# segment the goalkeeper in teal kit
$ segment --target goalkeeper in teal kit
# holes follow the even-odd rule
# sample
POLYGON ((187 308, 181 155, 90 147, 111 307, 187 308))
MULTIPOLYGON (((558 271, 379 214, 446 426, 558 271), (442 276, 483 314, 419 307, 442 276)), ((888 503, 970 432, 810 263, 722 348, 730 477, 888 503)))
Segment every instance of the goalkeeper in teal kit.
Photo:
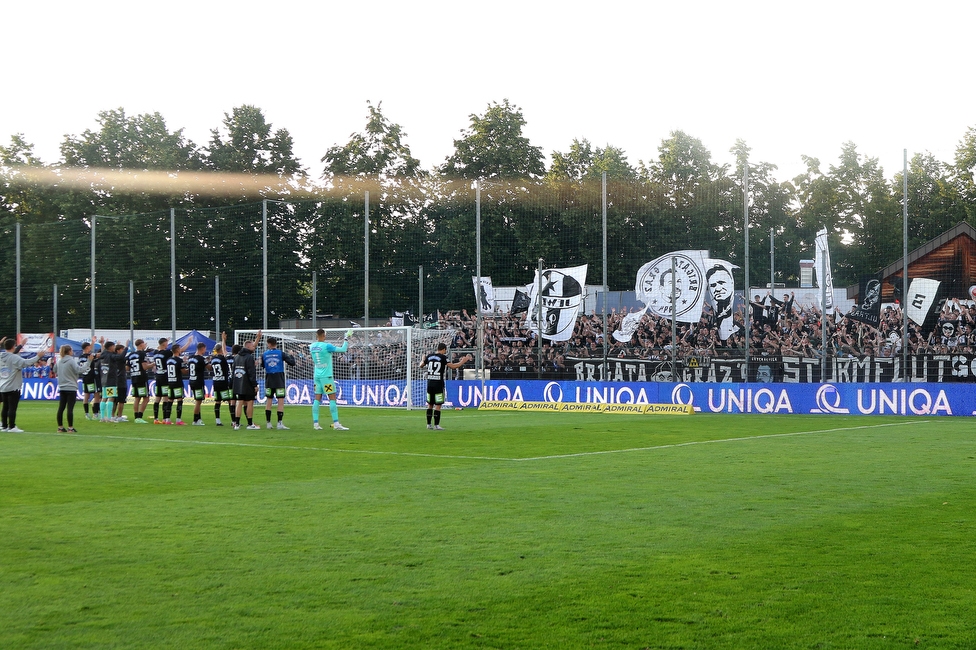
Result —
POLYGON ((320 431, 323 427, 319 423, 319 413, 322 396, 327 394, 329 407, 332 419, 332 428, 336 430, 349 430, 339 423, 338 410, 336 400, 336 386, 333 374, 333 352, 345 353, 348 349, 348 339, 353 330, 347 331, 342 344, 338 346, 325 342, 325 329, 318 329, 316 333, 317 340, 310 344, 309 350, 314 366, 313 382, 315 395, 312 407, 313 428, 320 431))

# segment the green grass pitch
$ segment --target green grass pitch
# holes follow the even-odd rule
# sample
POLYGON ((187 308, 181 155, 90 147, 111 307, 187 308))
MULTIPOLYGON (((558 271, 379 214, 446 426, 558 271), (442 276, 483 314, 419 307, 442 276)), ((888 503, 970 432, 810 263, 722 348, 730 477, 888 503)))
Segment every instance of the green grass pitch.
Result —
POLYGON ((55 404, 22 402, 17 424, 27 433, 0 433, 0 648, 962 648, 976 648, 976 441, 971 418, 710 415, 662 416, 445 411, 442 431, 426 431, 423 411, 340 409, 348 432, 312 431, 309 408, 287 408, 288 431, 237 431, 213 426, 209 407, 206 427, 91 423, 79 417, 77 435, 54 434, 55 404))

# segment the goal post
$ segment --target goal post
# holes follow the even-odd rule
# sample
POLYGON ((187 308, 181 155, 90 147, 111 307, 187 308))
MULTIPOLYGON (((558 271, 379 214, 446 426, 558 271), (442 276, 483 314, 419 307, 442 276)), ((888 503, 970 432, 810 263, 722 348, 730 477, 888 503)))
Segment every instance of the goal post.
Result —
MULTIPOLYGON (((410 409, 424 405, 426 401, 422 362, 441 342, 450 347, 455 335, 454 329, 424 329, 404 326, 395 327, 325 328, 325 341, 340 346, 347 332, 351 332, 347 351, 334 353, 333 364, 338 404, 345 406, 384 406, 410 409)), ((316 329, 265 329, 255 351, 260 395, 263 395, 264 372, 260 362, 261 354, 266 350, 268 337, 277 338, 279 349, 291 355, 297 363, 295 367, 286 366, 288 403, 311 404, 314 399, 313 375, 314 369, 308 346, 316 340, 316 329)), ((236 330, 234 343, 239 344, 255 340, 258 330, 236 330)))

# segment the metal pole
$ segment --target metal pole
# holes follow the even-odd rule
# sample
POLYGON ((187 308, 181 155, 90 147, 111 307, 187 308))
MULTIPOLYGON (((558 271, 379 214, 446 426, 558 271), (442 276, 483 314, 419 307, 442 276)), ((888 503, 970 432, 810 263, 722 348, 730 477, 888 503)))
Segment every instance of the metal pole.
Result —
POLYGON ((91 224, 90 270, 90 335, 94 338, 96 323, 95 324, 96 315, 95 300, 96 288, 95 248, 97 215, 92 217, 91 224))
POLYGON ((58 291, 58 285, 54 283, 53 288, 53 333, 55 337, 59 336, 58 323, 57 313, 58 291))
POLYGON ((671 306, 672 352, 672 381, 678 381, 677 376, 676 353, 676 285, 675 279, 676 275, 676 259, 672 254, 671 259, 671 306))
POLYGON ((602 378, 605 382, 608 378, 608 320, 607 311, 608 289, 608 230, 607 226, 608 216, 607 189, 607 173, 603 170, 602 175, 602 259, 603 263, 602 290, 603 295, 602 306, 603 334, 603 367, 602 378))
POLYGON ((749 250, 750 252, 749 231, 749 186, 748 163, 747 159, 744 163, 743 176, 743 207, 744 229, 744 274, 745 278, 744 285, 745 307, 743 322, 745 331, 745 365, 746 375, 744 379, 747 383, 749 379, 750 353, 751 314, 750 297, 751 289, 750 285, 749 250))
POLYGON ((317 329, 317 271, 313 271, 312 274, 312 329, 317 329))
POLYGON ((15 301, 16 305, 16 334, 21 334, 21 223, 17 221, 15 231, 15 245, 16 269, 15 273, 16 277, 15 301))
POLYGON ((134 334, 134 281, 130 280, 129 283, 129 311, 130 335, 129 342, 133 343, 135 339, 134 334))
POLYGON ((263 329, 268 330, 268 234, 267 211, 267 198, 262 201, 262 243, 263 283, 263 329))
POLYGON ((821 382, 827 382, 827 356, 828 352, 827 329, 827 309, 826 296, 827 298, 825 277, 826 271, 826 254, 822 254, 821 259, 824 265, 818 271, 820 277, 818 279, 821 286, 821 304, 822 314, 821 323, 822 351, 822 369, 821 382))
POLYGON ((420 265, 418 275, 419 288, 418 293, 418 316, 421 326, 423 326, 424 312, 424 274, 423 265, 420 265))
POLYGON ((364 226, 365 230, 364 241, 365 250, 364 251, 364 317, 365 321, 364 326, 369 326, 369 233, 369 191, 365 191, 364 216, 364 226))
POLYGON ((774 251, 774 229, 770 227, 770 286, 771 296, 775 297, 775 274, 774 251))
POLYGON ((537 372, 541 379, 542 340, 543 327, 542 312, 542 297, 541 293, 542 287, 542 274, 543 258, 540 257, 538 262, 536 294, 537 304, 537 323, 538 355, 537 372))
POLYGON ((908 166, 907 149, 903 149, 903 275, 902 308, 903 327, 902 340, 903 370, 903 381, 910 381, 908 363, 908 334, 909 322, 906 309, 909 287, 908 256, 908 166))
POLYGON ((171 340, 175 341, 176 337, 177 316, 176 315, 176 266, 175 243, 176 238, 175 227, 175 208, 170 208, 170 229, 171 241, 170 245, 171 277, 171 340))
POLYGON ((478 373, 478 377, 483 380, 483 364, 484 360, 483 355, 484 351, 483 346, 482 315, 480 295, 481 285, 481 198, 480 181, 475 181, 476 201, 476 274, 477 278, 476 309, 476 340, 477 350, 476 369, 478 373))
MULTIPOLYGON (((215 278, 215 332, 214 339, 220 340, 220 334, 221 330, 220 325, 220 291, 219 274, 215 278)), ((226 351, 224 351, 225 355, 226 351)))

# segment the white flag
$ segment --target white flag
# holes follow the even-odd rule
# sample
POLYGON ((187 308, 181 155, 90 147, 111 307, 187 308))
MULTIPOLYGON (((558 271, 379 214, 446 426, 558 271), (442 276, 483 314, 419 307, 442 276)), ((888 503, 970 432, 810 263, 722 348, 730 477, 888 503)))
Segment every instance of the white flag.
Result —
POLYGON ((638 300, 644 303, 650 313, 662 317, 671 318, 673 305, 674 317, 678 322, 695 323, 699 321, 706 296, 706 284, 704 280, 705 262, 708 257, 708 250, 683 250, 666 254, 642 266, 638 272, 635 288, 638 300))
POLYGON ((734 320, 734 314, 735 292, 733 271, 737 266, 725 260, 715 259, 707 259, 705 267, 705 282, 708 288, 709 302, 713 309, 720 339, 724 341, 739 329, 734 320))
POLYGON ((635 288, 636 298, 646 305, 644 311, 628 314, 624 319, 619 330, 612 334, 617 341, 624 342, 631 340, 645 312, 671 319, 673 310, 677 322, 697 323, 700 318, 706 295, 705 270, 708 250, 683 250, 666 254, 645 264, 638 270, 635 288))
POLYGON ((912 278, 909 291, 905 298, 905 312, 910 319, 919 325, 923 325, 935 302, 941 282, 936 280, 921 278, 912 278))
POLYGON ((495 308, 495 297, 491 278, 487 276, 480 277, 480 285, 478 276, 472 276, 472 279, 475 292, 476 300, 480 306, 481 313, 488 312, 493 312, 495 308))
POLYGON ((823 303, 823 310, 826 312, 834 307, 832 277, 827 235, 827 230, 823 228, 816 234, 815 247, 815 266, 818 282, 818 287, 822 290, 818 293, 823 303))
POLYGON ((552 341, 568 341, 572 336, 585 292, 586 275, 588 264, 575 267, 543 270, 541 281, 537 270, 532 284, 529 288, 530 303, 526 316, 526 328, 532 331, 540 331, 537 323, 541 302, 542 338, 552 341))

